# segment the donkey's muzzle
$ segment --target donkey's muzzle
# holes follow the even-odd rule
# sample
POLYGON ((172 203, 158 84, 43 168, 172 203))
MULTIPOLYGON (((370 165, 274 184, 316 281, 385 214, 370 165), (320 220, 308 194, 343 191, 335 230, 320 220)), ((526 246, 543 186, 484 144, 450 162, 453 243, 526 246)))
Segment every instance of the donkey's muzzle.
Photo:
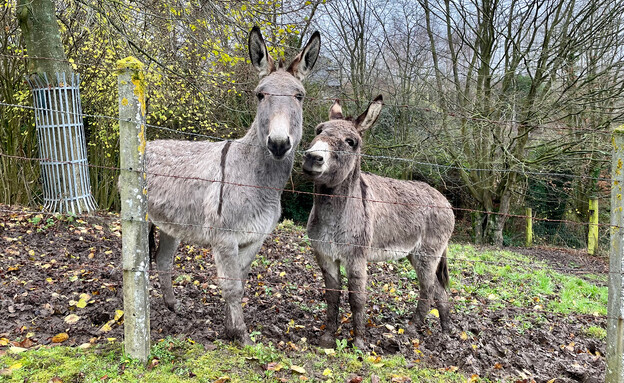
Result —
POLYGON ((284 156, 292 147, 290 140, 288 137, 284 140, 272 140, 269 135, 267 142, 267 148, 276 159, 280 159, 284 157, 284 156))
POLYGON ((319 167, 322 167, 324 160, 323 156, 312 152, 306 152, 303 157, 303 164, 302 168, 305 175, 313 178, 317 176, 323 172, 319 170, 319 167))

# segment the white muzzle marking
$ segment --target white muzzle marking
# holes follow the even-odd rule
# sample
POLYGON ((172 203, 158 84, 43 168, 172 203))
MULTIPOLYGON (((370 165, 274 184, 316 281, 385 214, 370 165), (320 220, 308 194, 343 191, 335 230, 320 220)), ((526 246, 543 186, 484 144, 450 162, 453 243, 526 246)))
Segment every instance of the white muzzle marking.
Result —
POLYGON ((285 113, 279 113, 274 115, 269 124, 269 133, 268 137, 270 137, 271 141, 278 142, 287 142, 289 139, 290 122, 289 119, 285 113))
POLYGON ((319 167, 316 163, 313 169, 320 172, 324 172, 328 167, 328 162, 330 158, 329 153, 330 155, 330 149, 329 144, 323 141, 318 140, 314 145, 307 150, 307 153, 313 154, 322 157, 323 159, 322 165, 319 167))

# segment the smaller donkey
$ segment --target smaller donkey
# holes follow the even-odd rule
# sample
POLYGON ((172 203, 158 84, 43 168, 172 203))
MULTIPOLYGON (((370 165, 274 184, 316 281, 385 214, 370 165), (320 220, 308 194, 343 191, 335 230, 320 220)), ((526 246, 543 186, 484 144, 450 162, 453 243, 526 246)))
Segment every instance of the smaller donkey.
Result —
POLYGON ((365 350, 364 338, 366 303, 367 261, 387 261, 407 257, 417 272, 420 285, 420 298, 413 320, 418 325, 422 324, 432 301, 436 302, 443 332, 449 330, 449 307, 446 289, 449 281, 446 251, 454 226, 454 216, 450 202, 439 192, 423 182, 403 181, 360 172, 362 133, 373 125, 381 112, 383 102, 380 94, 369 106, 365 112, 355 119, 343 117, 340 104, 337 100, 330 109, 329 120, 316 126, 317 135, 304 155, 303 170, 315 183, 314 203, 307 225, 307 231, 318 263, 323 273, 326 288, 327 316, 326 328, 320 342, 323 347, 335 347, 335 333, 337 329, 341 286, 340 263, 344 264, 348 279, 349 301, 352 312, 354 331, 354 346, 365 350))

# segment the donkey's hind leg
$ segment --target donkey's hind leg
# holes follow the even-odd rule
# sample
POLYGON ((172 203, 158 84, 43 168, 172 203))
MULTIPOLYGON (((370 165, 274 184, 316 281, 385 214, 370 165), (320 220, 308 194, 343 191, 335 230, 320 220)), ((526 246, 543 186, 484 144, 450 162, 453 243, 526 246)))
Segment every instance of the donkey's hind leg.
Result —
POLYGON ((325 330, 319 342, 321 347, 328 348, 332 348, 336 346, 336 342, 335 333, 337 329, 341 290, 340 262, 324 256, 315 251, 315 256, 318 264, 322 271, 325 283, 325 298, 327 305, 327 318, 325 330))
POLYGON ((449 328, 449 305, 444 283, 438 274, 442 272, 448 281, 448 272, 446 265, 445 250, 440 251, 427 251, 420 254, 416 252, 411 253, 408 257, 418 276, 420 288, 419 300, 413 320, 416 326, 422 326, 433 302, 435 302, 439 314, 442 331, 448 332, 449 328), (443 266, 443 270, 438 268, 443 266))
POLYGON ((158 247, 156 251, 155 258, 161 289, 166 307, 173 312, 179 311, 180 308, 176 300, 173 292, 172 283, 173 259, 175 253, 179 245, 180 241, 176 238, 160 230, 160 237, 158 247))
POLYGON ((407 257, 417 273, 420 288, 418 304, 412 320, 417 327, 424 325, 425 318, 429 311, 434 296, 435 286, 435 265, 436 263, 433 256, 433 252, 426 252, 422 251, 413 252, 407 257))

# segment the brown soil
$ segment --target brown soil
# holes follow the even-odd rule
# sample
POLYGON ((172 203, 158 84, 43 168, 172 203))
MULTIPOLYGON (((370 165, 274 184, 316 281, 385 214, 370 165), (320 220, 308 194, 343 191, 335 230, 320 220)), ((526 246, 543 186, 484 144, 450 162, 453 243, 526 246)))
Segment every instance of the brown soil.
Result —
MULTIPOLYGON (((70 222, 26 212, 14 213, 0 205, 0 336, 28 347, 38 344, 49 344, 56 334, 66 332, 70 337, 63 344, 77 345, 87 342, 106 342, 108 338, 123 339, 123 326, 115 318, 116 310, 123 310, 120 259, 121 238, 118 216, 106 215, 70 222), (80 317, 74 324, 66 323, 70 313, 80 317), (87 300, 81 303, 79 294, 88 294, 87 300)), ((410 288, 418 289, 413 282, 399 278, 392 265, 382 263, 369 265, 371 289, 380 292, 369 297, 367 338, 378 354, 403 354, 409 363, 439 368, 458 369, 468 375, 524 382, 597 382, 605 380, 605 342, 584 336, 583 329, 592 326, 606 328, 606 318, 600 317, 553 314, 541 311, 528 316, 534 320, 531 328, 522 331, 517 320, 518 309, 511 307, 495 310, 485 305, 475 305, 472 309, 452 311, 453 332, 449 335, 442 334, 434 317, 425 329, 417 335, 402 333, 415 307, 405 299, 409 292, 400 287, 410 282, 410 288)), ((286 352, 294 352, 294 344, 305 338, 314 345, 319 338, 324 318, 321 274, 300 232, 280 230, 267 239, 248 278, 244 308, 248 328, 259 342, 272 343, 286 352)), ((153 341, 169 336, 184 336, 205 344, 220 338, 223 332, 223 306, 209 250, 184 245, 177 251, 174 274, 176 296, 185 308, 181 314, 172 313, 164 306, 158 287, 157 275, 152 274, 151 324, 153 341)), ((514 250, 547 262, 559 271, 577 274, 581 270, 599 274, 607 273, 607 266, 603 259, 560 249, 537 248, 527 249, 519 248, 514 250)), ((343 324, 340 329, 339 339, 348 339, 351 326, 348 305, 343 295, 343 324)), ((466 278, 480 278, 473 273, 464 273, 466 278)), ((452 290, 451 297, 458 299, 458 292, 452 290)))

